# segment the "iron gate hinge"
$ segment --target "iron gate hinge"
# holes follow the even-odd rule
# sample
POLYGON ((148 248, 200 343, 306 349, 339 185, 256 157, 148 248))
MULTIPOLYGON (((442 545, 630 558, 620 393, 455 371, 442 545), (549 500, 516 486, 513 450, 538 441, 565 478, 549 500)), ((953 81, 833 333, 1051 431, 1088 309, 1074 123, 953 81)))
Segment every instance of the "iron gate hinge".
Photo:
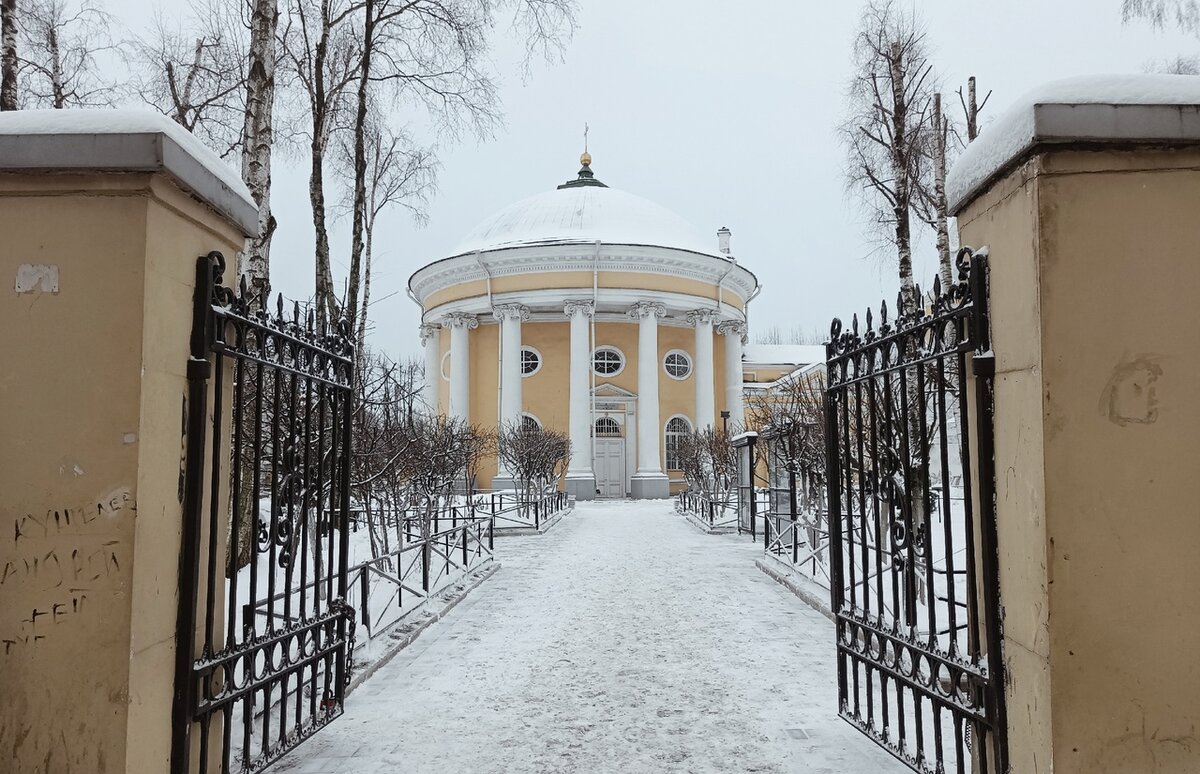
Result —
POLYGON ((192 357, 188 360, 186 377, 189 379, 201 379, 206 380, 210 377, 212 369, 210 360, 192 357))

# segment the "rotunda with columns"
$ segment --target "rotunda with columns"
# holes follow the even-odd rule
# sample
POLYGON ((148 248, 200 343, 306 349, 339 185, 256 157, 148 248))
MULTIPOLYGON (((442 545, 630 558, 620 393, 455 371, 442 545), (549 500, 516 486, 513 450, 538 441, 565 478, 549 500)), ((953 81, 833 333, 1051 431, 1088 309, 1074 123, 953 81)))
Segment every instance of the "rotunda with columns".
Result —
MULTIPOLYGON (((577 178, 501 210, 479 224, 449 255, 416 271, 408 281, 411 293, 422 309, 421 337, 424 348, 426 403, 434 410, 491 428, 522 421, 568 433, 573 455, 562 486, 576 498, 610 497, 663 498, 684 485, 676 453, 681 436, 693 428, 722 425, 724 411, 731 426, 744 422, 742 355, 746 332, 746 305, 758 291, 757 279, 730 254, 728 229, 721 228, 712 241, 699 237, 689 223, 661 205, 607 186, 594 176, 586 151, 577 178)), ((479 475, 498 489, 512 485, 494 459, 483 462, 479 475)))

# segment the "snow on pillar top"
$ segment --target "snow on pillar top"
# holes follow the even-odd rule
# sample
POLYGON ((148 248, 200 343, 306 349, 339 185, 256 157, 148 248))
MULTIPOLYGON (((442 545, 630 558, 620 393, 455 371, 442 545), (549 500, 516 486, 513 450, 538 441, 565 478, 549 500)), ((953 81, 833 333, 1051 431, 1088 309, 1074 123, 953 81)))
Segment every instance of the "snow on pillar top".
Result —
POLYGON ((169 176, 182 188, 229 220, 249 236, 257 231, 257 207, 238 173, 193 135, 166 117, 148 110, 25 110, 0 113, 0 172, 52 171, 57 172, 161 172, 169 176))
POLYGON ((980 132, 979 137, 966 148, 948 175, 946 193, 951 214, 956 214, 987 189, 990 184, 1031 155, 1037 147, 1045 145, 1146 144, 1200 144, 1200 78, 1194 76, 1139 74, 1082 76, 1049 82, 1023 95, 1015 104, 980 132))

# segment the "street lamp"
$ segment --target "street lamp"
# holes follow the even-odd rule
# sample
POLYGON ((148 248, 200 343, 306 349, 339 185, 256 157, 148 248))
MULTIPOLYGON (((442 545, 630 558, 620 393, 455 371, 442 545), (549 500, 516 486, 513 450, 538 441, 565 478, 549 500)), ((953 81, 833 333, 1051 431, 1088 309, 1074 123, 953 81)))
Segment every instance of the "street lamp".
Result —
POLYGON ((723 423, 723 431, 727 436, 728 426, 728 421, 732 413, 728 410, 724 410, 720 412, 723 423))

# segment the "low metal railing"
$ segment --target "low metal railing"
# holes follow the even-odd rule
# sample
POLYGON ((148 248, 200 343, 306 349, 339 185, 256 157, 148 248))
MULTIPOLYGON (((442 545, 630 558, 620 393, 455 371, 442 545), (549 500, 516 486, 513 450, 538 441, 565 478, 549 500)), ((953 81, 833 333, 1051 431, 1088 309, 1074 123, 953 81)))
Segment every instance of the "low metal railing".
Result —
MULTIPOLYGON (((493 521, 488 515, 476 518, 462 518, 452 525, 444 524, 441 529, 431 529, 427 538, 421 537, 418 518, 405 519, 399 532, 400 545, 386 553, 351 566, 348 570, 347 603, 356 612, 355 619, 361 630, 356 636, 358 646, 387 631, 426 600, 493 559, 493 521)), ((270 597, 257 600, 252 606, 257 617, 267 616, 270 601, 278 603, 287 597, 319 593, 308 583, 287 588, 270 597)), ((248 621, 251 610, 247 609, 244 614, 248 621)))
POLYGON ((676 498, 676 510, 682 513, 689 513, 710 528, 736 527, 738 523, 737 491, 732 489, 713 494, 700 490, 689 490, 679 492, 676 498))
POLYGON ((491 492, 478 492, 470 498, 475 513, 485 513, 494 519, 498 530, 525 528, 541 529, 542 525, 552 517, 568 508, 570 501, 566 492, 549 490, 530 497, 524 492, 506 490, 491 492))

